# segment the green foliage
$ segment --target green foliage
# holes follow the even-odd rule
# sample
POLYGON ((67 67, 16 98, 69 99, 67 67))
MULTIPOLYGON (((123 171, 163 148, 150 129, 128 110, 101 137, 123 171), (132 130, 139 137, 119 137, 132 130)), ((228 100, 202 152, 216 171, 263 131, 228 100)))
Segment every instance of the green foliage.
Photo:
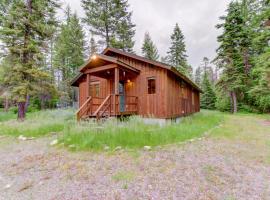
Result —
MULTIPOLYGON (((244 67, 243 50, 247 46, 246 41, 247 35, 245 27, 245 22, 242 11, 240 2, 230 2, 229 6, 227 11, 228 13, 226 17, 222 17, 220 18, 226 22, 217 26, 219 28, 223 28, 223 34, 217 38, 220 43, 220 46, 217 52, 218 54, 218 59, 223 63, 222 67, 223 71, 217 85, 219 89, 229 93, 236 94, 236 97, 239 101, 240 94, 245 93, 247 88, 246 86, 248 75, 247 75, 244 67)), ((233 112, 237 112, 237 105, 232 104, 233 112)), ((233 103, 237 103, 237 101, 232 101, 233 103)))
POLYGON ((89 27, 90 32, 101 37, 102 37, 102 42, 104 42, 108 48, 108 46, 118 48, 124 51, 129 52, 133 52, 133 48, 134 44, 133 38, 135 34, 135 30, 134 29, 135 25, 131 21, 132 13, 128 11, 129 5, 127 0, 82 0, 82 6, 85 12, 86 16, 83 20, 89 27))
MULTIPOLYGON (((55 14, 55 9, 58 5, 56 0, 50 0, 44 1, 40 0, 32 1, 26 1, 19 0, 15 1, 10 1, 8 8, 5 13, 1 16, 0 39, 4 45, 5 52, 4 56, 4 84, 10 91, 14 100, 17 102, 21 102, 25 104, 28 96, 32 95, 36 95, 39 93, 39 89, 44 85, 49 85, 48 79, 50 80, 49 76, 44 69, 43 61, 44 57, 43 53, 46 48, 45 43, 52 33, 50 30, 56 23, 51 16, 55 14)), ((19 116, 24 119, 24 110, 21 110, 19 116)))
POLYGON ((215 109, 216 95, 212 85, 211 84, 209 80, 209 77, 207 73, 204 73, 203 80, 202 79, 202 84, 201 89, 202 87, 203 93, 201 95, 201 108, 206 109, 215 109))
POLYGON ((180 124, 173 124, 160 127, 157 125, 147 125, 137 118, 132 118, 127 122, 123 122, 117 126, 115 121, 111 122, 108 122, 101 127, 97 127, 88 123, 76 124, 70 124, 65 128, 63 136, 60 136, 60 142, 63 142, 67 147, 71 145, 75 146, 75 150, 102 150, 107 145, 112 151, 118 146, 131 149, 141 148, 145 146, 155 146, 181 142, 194 138, 203 136, 204 132, 218 125, 222 121, 223 116, 216 112, 204 111, 190 117, 184 118, 180 124))
POLYGON ((159 56, 158 51, 148 32, 146 32, 144 38, 144 40, 142 48, 142 53, 144 57, 148 59, 157 61, 159 58, 159 56))
POLYGON ((15 120, 11 120, 7 121, 9 117, 9 119, 14 119, 14 115, 10 114, 6 114, 0 113, 0 121, 1 130, 0 134, 5 135, 9 135, 17 137, 17 136, 22 135, 28 137, 37 137, 46 135, 53 132, 59 132, 63 130, 66 124, 70 122, 70 121, 74 121, 74 112, 70 110, 48 110, 46 111, 42 111, 30 113, 28 114, 29 116, 27 120, 23 122, 18 122, 15 120), (1 116, 5 116, 6 117, 1 117, 1 116))
POLYGON ((167 53, 167 59, 169 64, 176 67, 177 70, 191 77, 192 71, 192 67, 190 67, 187 63, 186 47, 185 44, 184 40, 184 36, 178 24, 176 24, 173 32, 171 36, 171 45, 168 52, 167 53))
POLYGON ((72 14, 69 7, 67 7, 66 14, 66 21, 61 25, 60 32, 56 38, 56 42, 54 46, 54 53, 53 60, 54 68, 58 70, 61 75, 61 80, 59 84, 60 100, 64 103, 71 104, 73 96, 73 90, 70 85, 70 82, 77 72, 79 67, 84 63, 84 55, 85 45, 83 28, 80 23, 80 21, 76 13, 72 14))
POLYGON ((253 44, 253 48, 258 52, 254 56, 254 67, 252 73, 253 85, 249 91, 249 96, 253 105, 257 107, 260 111, 265 112, 270 112, 270 43, 269 45, 270 32, 269 27, 261 26, 261 22, 266 20, 270 15, 270 5, 265 2, 263 5, 262 11, 254 18, 253 22, 254 26, 260 28, 254 33, 253 44))
POLYGON ((228 95, 229 94, 225 92, 221 90, 222 91, 220 91, 216 89, 216 98, 217 96, 215 106, 219 111, 226 112, 230 112, 231 110, 231 104, 230 99, 228 95))

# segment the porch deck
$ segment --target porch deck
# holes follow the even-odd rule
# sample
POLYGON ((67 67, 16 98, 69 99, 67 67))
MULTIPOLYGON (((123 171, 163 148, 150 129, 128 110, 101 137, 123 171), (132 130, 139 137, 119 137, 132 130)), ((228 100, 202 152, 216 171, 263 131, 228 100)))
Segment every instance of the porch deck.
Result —
POLYGON ((111 94, 106 97, 107 98, 93 97, 89 97, 85 103, 79 109, 76 114, 77 118, 78 121, 82 119, 91 118, 95 118, 98 120, 102 118, 111 117, 117 117, 134 115, 138 114, 138 97, 134 96, 130 96, 111 94))

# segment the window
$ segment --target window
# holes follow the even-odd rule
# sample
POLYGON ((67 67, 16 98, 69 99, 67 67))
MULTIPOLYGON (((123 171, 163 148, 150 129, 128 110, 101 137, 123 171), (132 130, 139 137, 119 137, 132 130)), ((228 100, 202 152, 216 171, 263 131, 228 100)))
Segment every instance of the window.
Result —
POLYGON ((152 77, 147 79, 148 85, 148 94, 155 94, 156 90, 155 77, 152 77))
POLYGON ((100 93, 100 83, 98 82, 91 82, 90 85, 90 96, 95 97, 99 97, 100 93))

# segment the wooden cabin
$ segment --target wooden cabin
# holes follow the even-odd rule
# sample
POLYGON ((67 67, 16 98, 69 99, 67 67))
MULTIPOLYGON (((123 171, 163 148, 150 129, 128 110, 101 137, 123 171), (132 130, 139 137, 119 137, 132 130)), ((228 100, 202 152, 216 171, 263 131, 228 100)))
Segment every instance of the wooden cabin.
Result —
POLYGON ((139 115, 145 118, 173 119, 191 114, 200 111, 200 88, 184 75, 177 71, 175 68, 159 62, 150 60, 134 54, 124 52, 114 48, 106 48, 102 54, 97 54, 91 57, 80 69, 80 74, 74 78, 71 85, 79 88, 79 109, 77 112, 77 119, 92 118, 116 117, 134 115, 139 115))

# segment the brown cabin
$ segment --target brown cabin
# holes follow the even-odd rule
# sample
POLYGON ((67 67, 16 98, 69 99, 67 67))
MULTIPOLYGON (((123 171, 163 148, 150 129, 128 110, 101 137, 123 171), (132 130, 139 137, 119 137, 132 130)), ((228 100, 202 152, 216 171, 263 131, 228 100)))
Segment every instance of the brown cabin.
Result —
POLYGON ((80 73, 72 82, 72 86, 79 87, 79 109, 77 112, 77 119, 90 118, 116 117, 120 116, 139 115, 146 118, 172 119, 191 114, 200 111, 200 88, 184 75, 178 72, 175 68, 159 62, 150 60, 134 54, 128 53, 112 48, 106 48, 103 53, 92 56, 80 69, 80 73))

